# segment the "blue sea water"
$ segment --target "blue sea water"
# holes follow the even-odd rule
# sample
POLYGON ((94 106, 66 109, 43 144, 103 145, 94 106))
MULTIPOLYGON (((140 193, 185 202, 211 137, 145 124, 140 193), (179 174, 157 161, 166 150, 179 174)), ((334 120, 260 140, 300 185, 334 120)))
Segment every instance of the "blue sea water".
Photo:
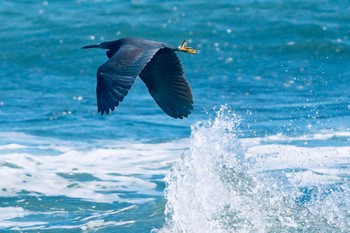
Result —
POLYGON ((142 1, 81 0, 69 1, 13 1, 1 0, 0 5, 0 181, 0 232, 99 232, 151 232, 155 233, 182 232, 349 232, 350 224, 350 40, 350 1, 251 0, 241 1, 142 1), (103 50, 80 50, 84 46, 122 37, 138 37, 169 43, 177 47, 185 38, 189 45, 199 50, 197 55, 179 54, 187 79, 191 86, 195 103, 193 112, 187 119, 177 120, 170 118, 159 109, 141 81, 137 80, 128 95, 116 110, 107 116, 97 114, 95 91, 97 68, 107 59, 103 50))

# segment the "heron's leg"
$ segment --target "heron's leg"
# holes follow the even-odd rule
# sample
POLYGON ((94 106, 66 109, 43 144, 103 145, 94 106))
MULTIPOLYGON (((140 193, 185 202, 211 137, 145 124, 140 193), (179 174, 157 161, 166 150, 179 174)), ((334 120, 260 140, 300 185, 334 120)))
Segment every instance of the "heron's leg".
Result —
POLYGON ((197 52, 198 51, 190 47, 185 47, 186 43, 185 39, 180 46, 178 48, 179 51, 192 54, 196 54, 197 52))

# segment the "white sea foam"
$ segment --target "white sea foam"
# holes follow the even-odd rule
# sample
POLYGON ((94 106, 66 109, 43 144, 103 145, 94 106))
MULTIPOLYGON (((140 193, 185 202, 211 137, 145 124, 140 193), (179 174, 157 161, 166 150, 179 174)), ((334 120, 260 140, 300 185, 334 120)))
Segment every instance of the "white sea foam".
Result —
MULTIPOLYGON (((350 224, 348 211, 350 202, 349 189, 346 182, 349 178, 350 146, 334 147, 309 147, 290 145, 285 142, 296 141, 325 141, 336 138, 346 141, 350 132, 320 132, 316 134, 293 137, 281 134, 258 138, 237 138, 236 133, 240 121, 238 116, 223 107, 213 121, 199 122, 192 127, 191 138, 165 143, 144 143, 109 141, 100 141, 93 143, 64 141, 51 138, 44 138, 18 133, 0 133, 5 139, 0 147, 0 177, 7 177, 0 182, 0 197, 14 197, 20 194, 39 196, 62 196, 106 203, 116 202, 143 203, 163 194, 155 189, 162 176, 167 176, 166 199, 166 225, 158 232, 259 232, 346 232, 350 224), (304 187, 318 191, 307 203, 301 205, 296 201, 304 196, 299 189, 304 187), (122 195, 129 192, 141 195, 136 196, 122 195), (330 189, 326 187, 336 184, 336 188, 330 189)), ((24 217, 32 212, 21 208, 9 207, 11 209, 0 209, 1 227, 9 227, 21 229, 49 229, 46 222, 13 221, 15 217, 24 217)), ((101 221, 102 216, 92 215, 83 219, 75 227, 87 232, 95 229, 132 223, 132 221, 101 221)), ((71 229, 71 225, 60 225, 60 229, 71 229)))
POLYGON ((25 146, 12 143, 10 144, 2 145, 0 146, 0 150, 4 150, 17 149, 25 148, 25 146))
MULTIPOLYGON (((15 196, 24 191, 36 195, 40 194, 48 196, 60 196, 62 195, 74 198, 81 198, 101 202, 125 201, 128 202, 143 202, 148 200, 147 198, 141 199, 128 199, 127 195, 122 198, 116 193, 121 192, 134 192, 142 194, 162 195, 154 190, 156 184, 151 180, 152 176, 165 175, 170 164, 173 159, 185 149, 182 144, 174 143, 164 143, 156 145, 131 143, 128 145, 114 145, 109 141, 110 148, 97 148, 86 151, 82 148, 78 149, 68 145, 64 142, 64 150, 58 141, 56 144, 51 144, 50 148, 63 153, 56 155, 39 155, 28 153, 20 153, 15 150, 20 147, 6 146, 0 149, 0 177, 7 177, 0 183, 0 196, 15 196)), ((48 148, 42 144, 48 144, 43 140, 35 140, 36 145, 32 143, 31 147, 35 146, 37 151, 48 148)))
MULTIPOLYGON (((164 228, 153 232, 201 232, 206 233, 249 232, 347 232, 350 226, 348 208, 350 199, 348 186, 346 182, 340 183, 345 174, 349 175, 349 171, 340 169, 337 164, 349 164, 350 152, 350 147, 330 148, 309 148, 284 145, 262 145, 255 143, 249 147, 242 146, 241 141, 237 138, 235 132, 240 120, 224 106, 219 112, 215 120, 198 123, 193 126, 189 153, 176 161, 166 179, 167 184, 166 193, 167 202, 166 207, 166 223, 164 228), (309 201, 304 203, 298 200, 306 196, 299 189, 306 185, 315 185, 318 189, 317 198, 309 197, 309 201), (339 190, 332 189, 332 194, 326 194, 330 190, 324 188, 323 183, 334 184, 335 181, 339 190), (292 174, 298 174, 291 177, 288 172, 292 174), (344 198, 337 199, 338 195, 344 198)), ((316 137, 324 139, 329 137, 316 137)), ((269 140, 275 140, 271 136, 269 140)))
POLYGON ((5 220, 10 219, 16 217, 22 217, 26 215, 27 213, 27 211, 22 208, 18 207, 0 207, 0 224, 5 220))
POLYGON ((251 147, 255 145, 260 145, 266 143, 272 143, 277 144, 294 141, 299 141, 306 142, 305 145, 307 145, 307 142, 310 141, 316 140, 320 141, 324 141, 335 138, 344 138, 344 141, 346 141, 350 142, 350 130, 346 131, 332 131, 322 130, 324 131, 313 134, 307 134, 300 136, 288 136, 282 133, 280 133, 276 135, 272 135, 264 137, 248 138, 241 140, 241 143, 246 147, 251 147))
POLYGON ((35 225, 38 224, 45 224, 45 222, 33 221, 20 221, 22 222, 11 221, 11 219, 24 217, 32 213, 20 207, 0 207, 0 228, 11 228, 15 230, 20 226, 22 227, 35 225))

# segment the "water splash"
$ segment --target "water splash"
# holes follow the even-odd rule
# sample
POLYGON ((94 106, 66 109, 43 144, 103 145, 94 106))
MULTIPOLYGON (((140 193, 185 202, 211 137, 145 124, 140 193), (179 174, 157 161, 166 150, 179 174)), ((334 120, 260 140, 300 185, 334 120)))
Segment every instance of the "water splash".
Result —
MULTIPOLYGON (((345 217, 340 224, 334 218, 334 213, 329 217, 316 208, 311 208, 312 202, 307 205, 297 201, 302 193, 285 179, 280 179, 268 173, 257 173, 251 167, 251 162, 245 158, 245 151, 236 135, 240 120, 239 116, 235 115, 227 106, 223 106, 218 112, 216 118, 212 121, 200 122, 192 126, 190 152, 177 160, 166 178, 167 187, 164 194, 167 200, 165 213, 166 217, 165 226, 160 230, 153 230, 153 232, 163 233, 178 232, 201 232, 205 233, 246 232, 346 232, 349 226, 349 216, 345 217)), ((318 207, 323 204, 318 201, 314 206, 318 207)), ((329 201, 329 208, 333 202, 329 201)), ((344 208, 343 213, 347 213, 344 208)))

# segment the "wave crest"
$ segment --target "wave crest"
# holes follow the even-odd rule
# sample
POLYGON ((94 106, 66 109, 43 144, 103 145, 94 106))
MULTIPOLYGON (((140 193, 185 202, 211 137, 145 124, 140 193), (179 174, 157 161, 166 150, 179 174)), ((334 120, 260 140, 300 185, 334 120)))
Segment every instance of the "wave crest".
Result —
MULTIPOLYGON (((192 126, 190 149, 189 153, 184 155, 176 161, 165 180, 167 184, 165 195, 167 202, 165 211, 166 219, 165 226, 160 230, 153 230, 153 232, 165 233, 172 232, 209 232, 213 233, 236 232, 341 232, 346 229, 307 207, 311 207, 299 202, 301 193, 295 186, 291 185, 284 176, 278 177, 270 173, 254 172, 248 159, 245 158, 245 150, 236 134, 240 121, 240 117, 233 113, 227 106, 223 106, 218 112, 214 120, 199 122, 192 126)), ((315 206, 321 206, 320 202, 315 206)))

